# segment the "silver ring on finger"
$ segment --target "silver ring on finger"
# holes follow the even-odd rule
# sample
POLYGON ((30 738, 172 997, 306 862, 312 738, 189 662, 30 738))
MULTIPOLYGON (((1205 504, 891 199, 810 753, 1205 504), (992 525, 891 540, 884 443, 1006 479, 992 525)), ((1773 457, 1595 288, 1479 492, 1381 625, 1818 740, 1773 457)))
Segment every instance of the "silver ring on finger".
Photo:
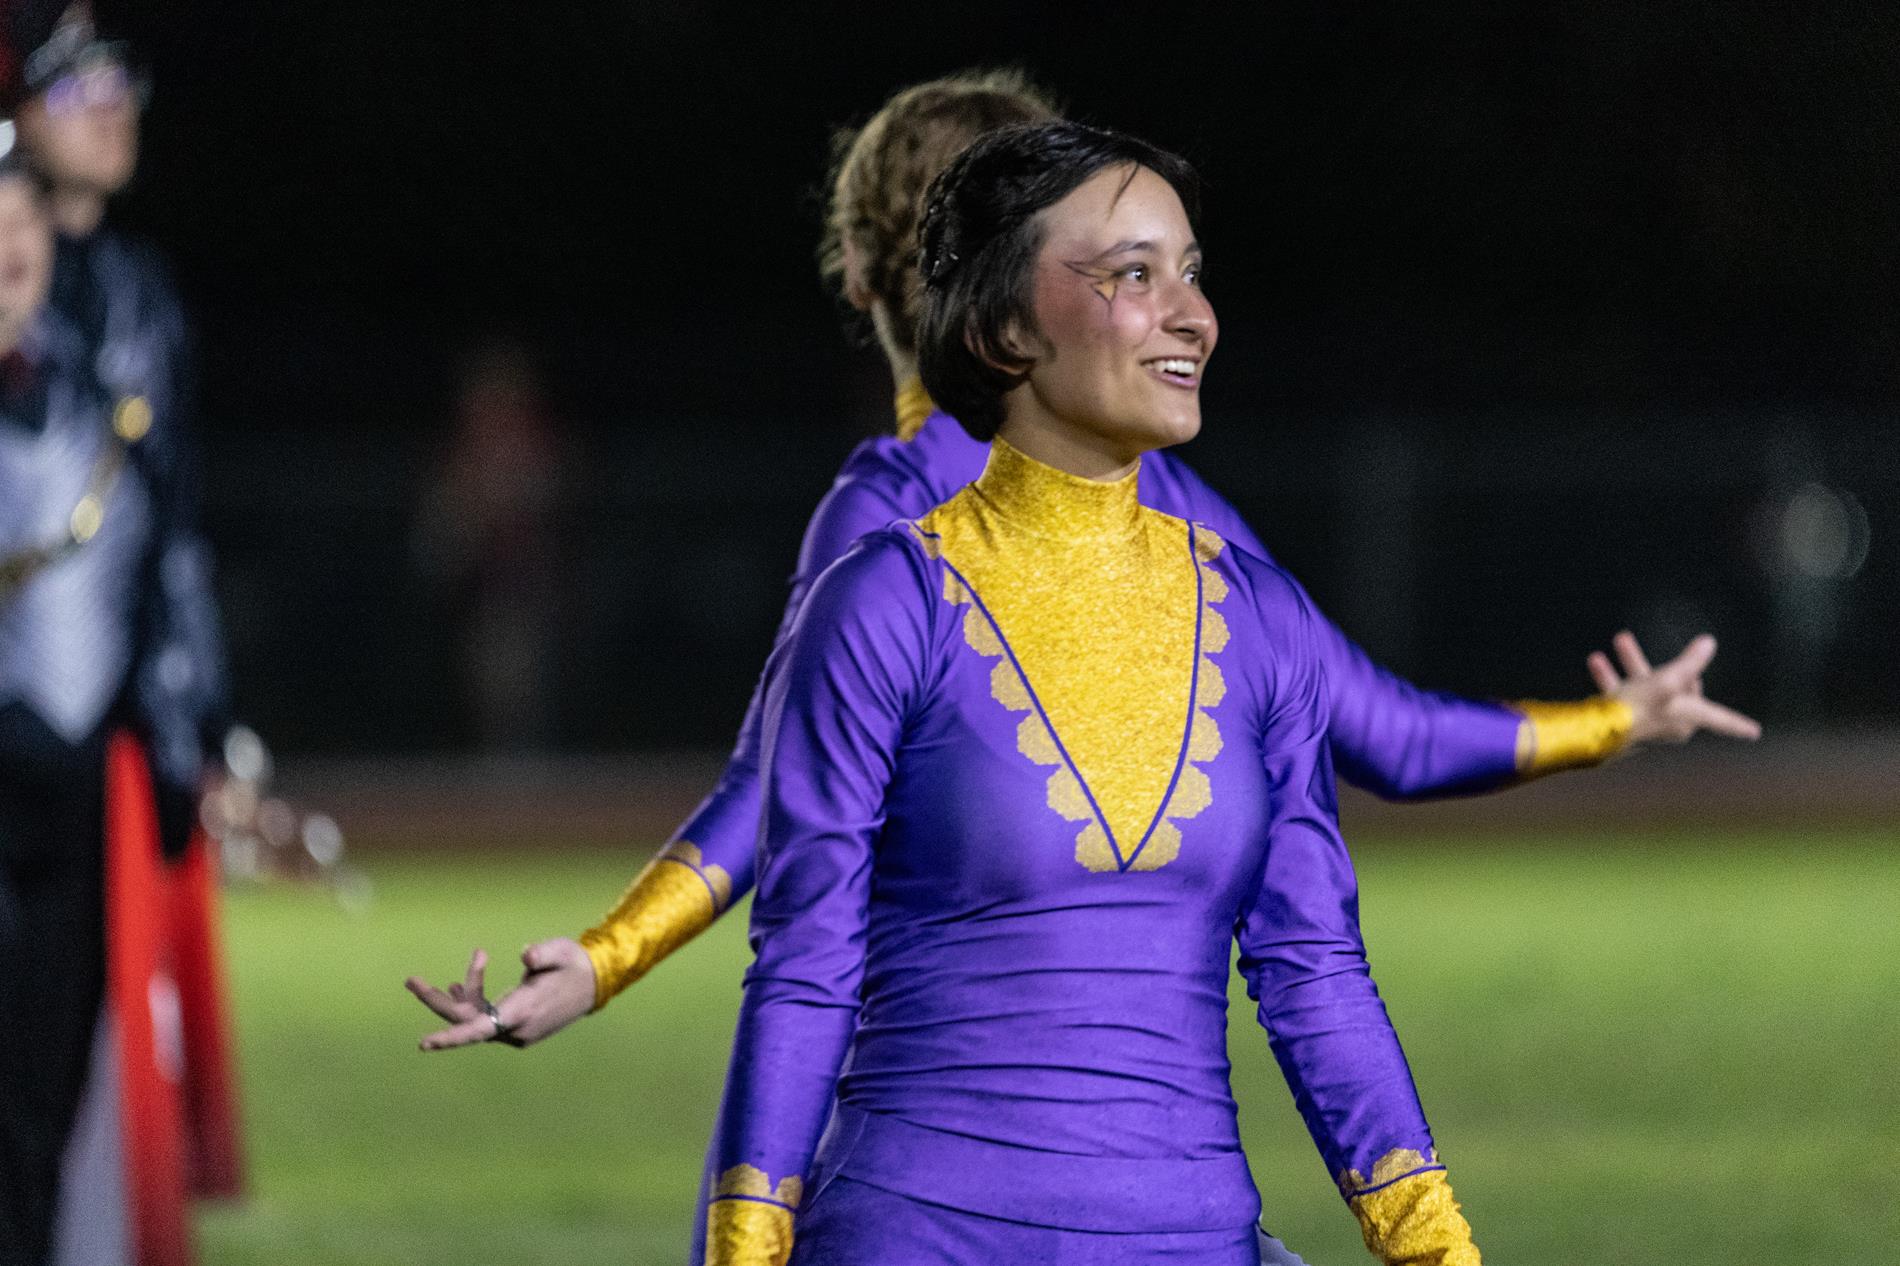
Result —
POLYGON ((481 1005, 483 1013, 492 1020, 495 1026, 495 1031, 488 1041, 503 1041, 513 1035, 514 1027, 503 1022, 497 1008, 494 1003, 485 1000, 481 1005))

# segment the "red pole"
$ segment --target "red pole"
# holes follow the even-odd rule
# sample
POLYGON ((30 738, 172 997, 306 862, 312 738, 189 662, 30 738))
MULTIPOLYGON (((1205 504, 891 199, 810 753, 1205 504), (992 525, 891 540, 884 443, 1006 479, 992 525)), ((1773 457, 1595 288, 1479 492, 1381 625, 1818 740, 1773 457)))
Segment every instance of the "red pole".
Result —
POLYGON ((170 911, 149 768, 138 742, 120 733, 111 739, 107 752, 106 859, 107 995, 118 1043, 119 1107, 132 1243, 139 1266, 190 1266, 192 1255, 185 1205, 184 1137, 178 1089, 181 1057, 171 1016, 154 1014, 175 1011, 179 998, 169 969, 170 911))
POLYGON ((217 870, 208 839, 198 830, 170 875, 172 965, 179 993, 184 1053, 183 1099, 188 1188, 193 1196, 235 1199, 243 1194, 245 1170, 238 1095, 219 931, 217 870))

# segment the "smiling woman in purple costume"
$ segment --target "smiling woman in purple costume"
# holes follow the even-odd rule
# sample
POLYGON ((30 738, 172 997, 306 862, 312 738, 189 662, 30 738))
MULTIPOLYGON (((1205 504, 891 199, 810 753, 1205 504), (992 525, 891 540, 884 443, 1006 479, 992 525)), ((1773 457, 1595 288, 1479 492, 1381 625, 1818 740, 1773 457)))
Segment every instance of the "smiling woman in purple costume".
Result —
MULTIPOLYGON (((920 297, 913 247, 921 186, 971 138, 1000 124, 1052 118, 1047 102, 1011 74, 956 76, 904 90, 843 147, 829 220, 827 263, 849 302, 870 317, 899 384, 897 437, 867 441, 854 452, 808 529, 781 634, 789 632, 815 577, 858 537, 895 519, 919 517, 982 474, 990 449, 935 406, 916 378, 916 326, 920 297)), ((1746 734, 1753 725, 1700 697, 1699 675, 1714 647, 1702 639, 1674 663, 1651 673, 1627 636, 1617 646, 1631 677, 1623 682, 1599 655, 1591 666, 1606 696, 1576 704, 1506 706, 1423 692, 1386 673, 1323 618, 1313 625, 1314 642, 1326 668, 1331 752, 1348 779, 1401 800, 1510 786, 1533 774, 1594 763, 1626 743, 1687 738, 1698 727, 1746 734)), ((541 941, 523 955, 530 975, 494 1005, 481 996, 481 953, 467 981, 444 992, 412 979, 411 988, 453 1025, 424 1041, 430 1050, 496 1038, 523 1045, 549 1035, 609 999, 711 923, 752 885, 760 798, 761 695, 750 709, 731 763, 716 790, 633 884, 606 920, 579 940, 541 941)), ((1163 452, 1144 461, 1138 482, 1141 503, 1187 519, 1264 560, 1267 553, 1234 511, 1183 464, 1163 452)), ((1070 260, 1101 302, 1108 303, 1122 291, 1087 260, 1070 260)))
POLYGON ((1256 1264, 1258 1199, 1241 1150, 1224 1054, 1230 945, 1318 1148, 1383 1262, 1478 1262, 1364 958, 1352 869, 1337 828, 1328 740, 1328 678, 1309 603, 1285 575, 1209 528, 1142 506, 1136 487, 1144 453, 1192 439, 1200 427, 1199 386, 1219 331, 1201 283, 1192 170, 1140 141, 1072 123, 1007 128, 976 141, 935 183, 922 235, 926 291, 918 341, 923 380, 992 451, 977 481, 923 517, 868 534, 820 578, 767 670, 764 794, 753 946, 711 1175, 707 1266, 890 1261, 1256 1264))

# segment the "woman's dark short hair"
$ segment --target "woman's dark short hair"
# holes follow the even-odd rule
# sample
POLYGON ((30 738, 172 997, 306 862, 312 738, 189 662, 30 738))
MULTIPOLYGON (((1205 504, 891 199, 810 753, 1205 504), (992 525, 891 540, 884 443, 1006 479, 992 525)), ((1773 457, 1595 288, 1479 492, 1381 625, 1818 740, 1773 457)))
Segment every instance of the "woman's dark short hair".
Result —
POLYGON ((920 374, 932 399, 978 440, 991 441, 1002 422, 1001 398, 1025 378, 1030 365, 1010 349, 1009 326, 1033 333, 1033 278, 1043 234, 1036 214, 1061 200, 1100 171, 1110 167, 1149 168, 1175 188, 1193 225, 1199 213, 1199 179, 1186 160, 1131 136, 1065 121, 1002 128, 982 136, 961 153, 931 184, 921 231, 920 267, 925 286, 917 336, 920 374))

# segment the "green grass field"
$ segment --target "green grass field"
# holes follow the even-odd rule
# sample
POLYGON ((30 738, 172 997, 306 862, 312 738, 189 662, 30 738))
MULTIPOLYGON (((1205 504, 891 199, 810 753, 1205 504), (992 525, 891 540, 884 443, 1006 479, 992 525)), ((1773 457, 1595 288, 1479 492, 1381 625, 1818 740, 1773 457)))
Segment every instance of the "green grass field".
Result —
MULTIPOLYGON (((1650 839, 1635 835, 1468 847, 1441 840, 1377 840, 1359 846, 1365 925, 1375 971, 1408 1050, 1444 1156, 1488 1260, 1525 1266, 1799 1263, 1887 1266, 1900 1259, 1900 846, 1865 835, 1832 838, 1650 839)), ((400 985, 410 971, 446 981, 477 943, 508 960, 526 940, 581 928, 609 902, 633 866, 608 855, 552 852, 544 856, 401 859, 372 867, 379 897, 367 917, 348 918, 318 892, 281 889, 235 893, 226 903, 255 1191, 243 1207, 207 1210, 198 1225, 209 1265, 681 1263, 695 1180, 722 1077, 744 959, 743 916, 728 919, 600 1015, 527 1052, 490 1047, 422 1056, 414 1047, 429 1018, 400 985)), ((1237 989, 1230 1034, 1243 1129, 1272 1227, 1317 1266, 1371 1260, 1308 1142, 1244 997, 1237 989)))

